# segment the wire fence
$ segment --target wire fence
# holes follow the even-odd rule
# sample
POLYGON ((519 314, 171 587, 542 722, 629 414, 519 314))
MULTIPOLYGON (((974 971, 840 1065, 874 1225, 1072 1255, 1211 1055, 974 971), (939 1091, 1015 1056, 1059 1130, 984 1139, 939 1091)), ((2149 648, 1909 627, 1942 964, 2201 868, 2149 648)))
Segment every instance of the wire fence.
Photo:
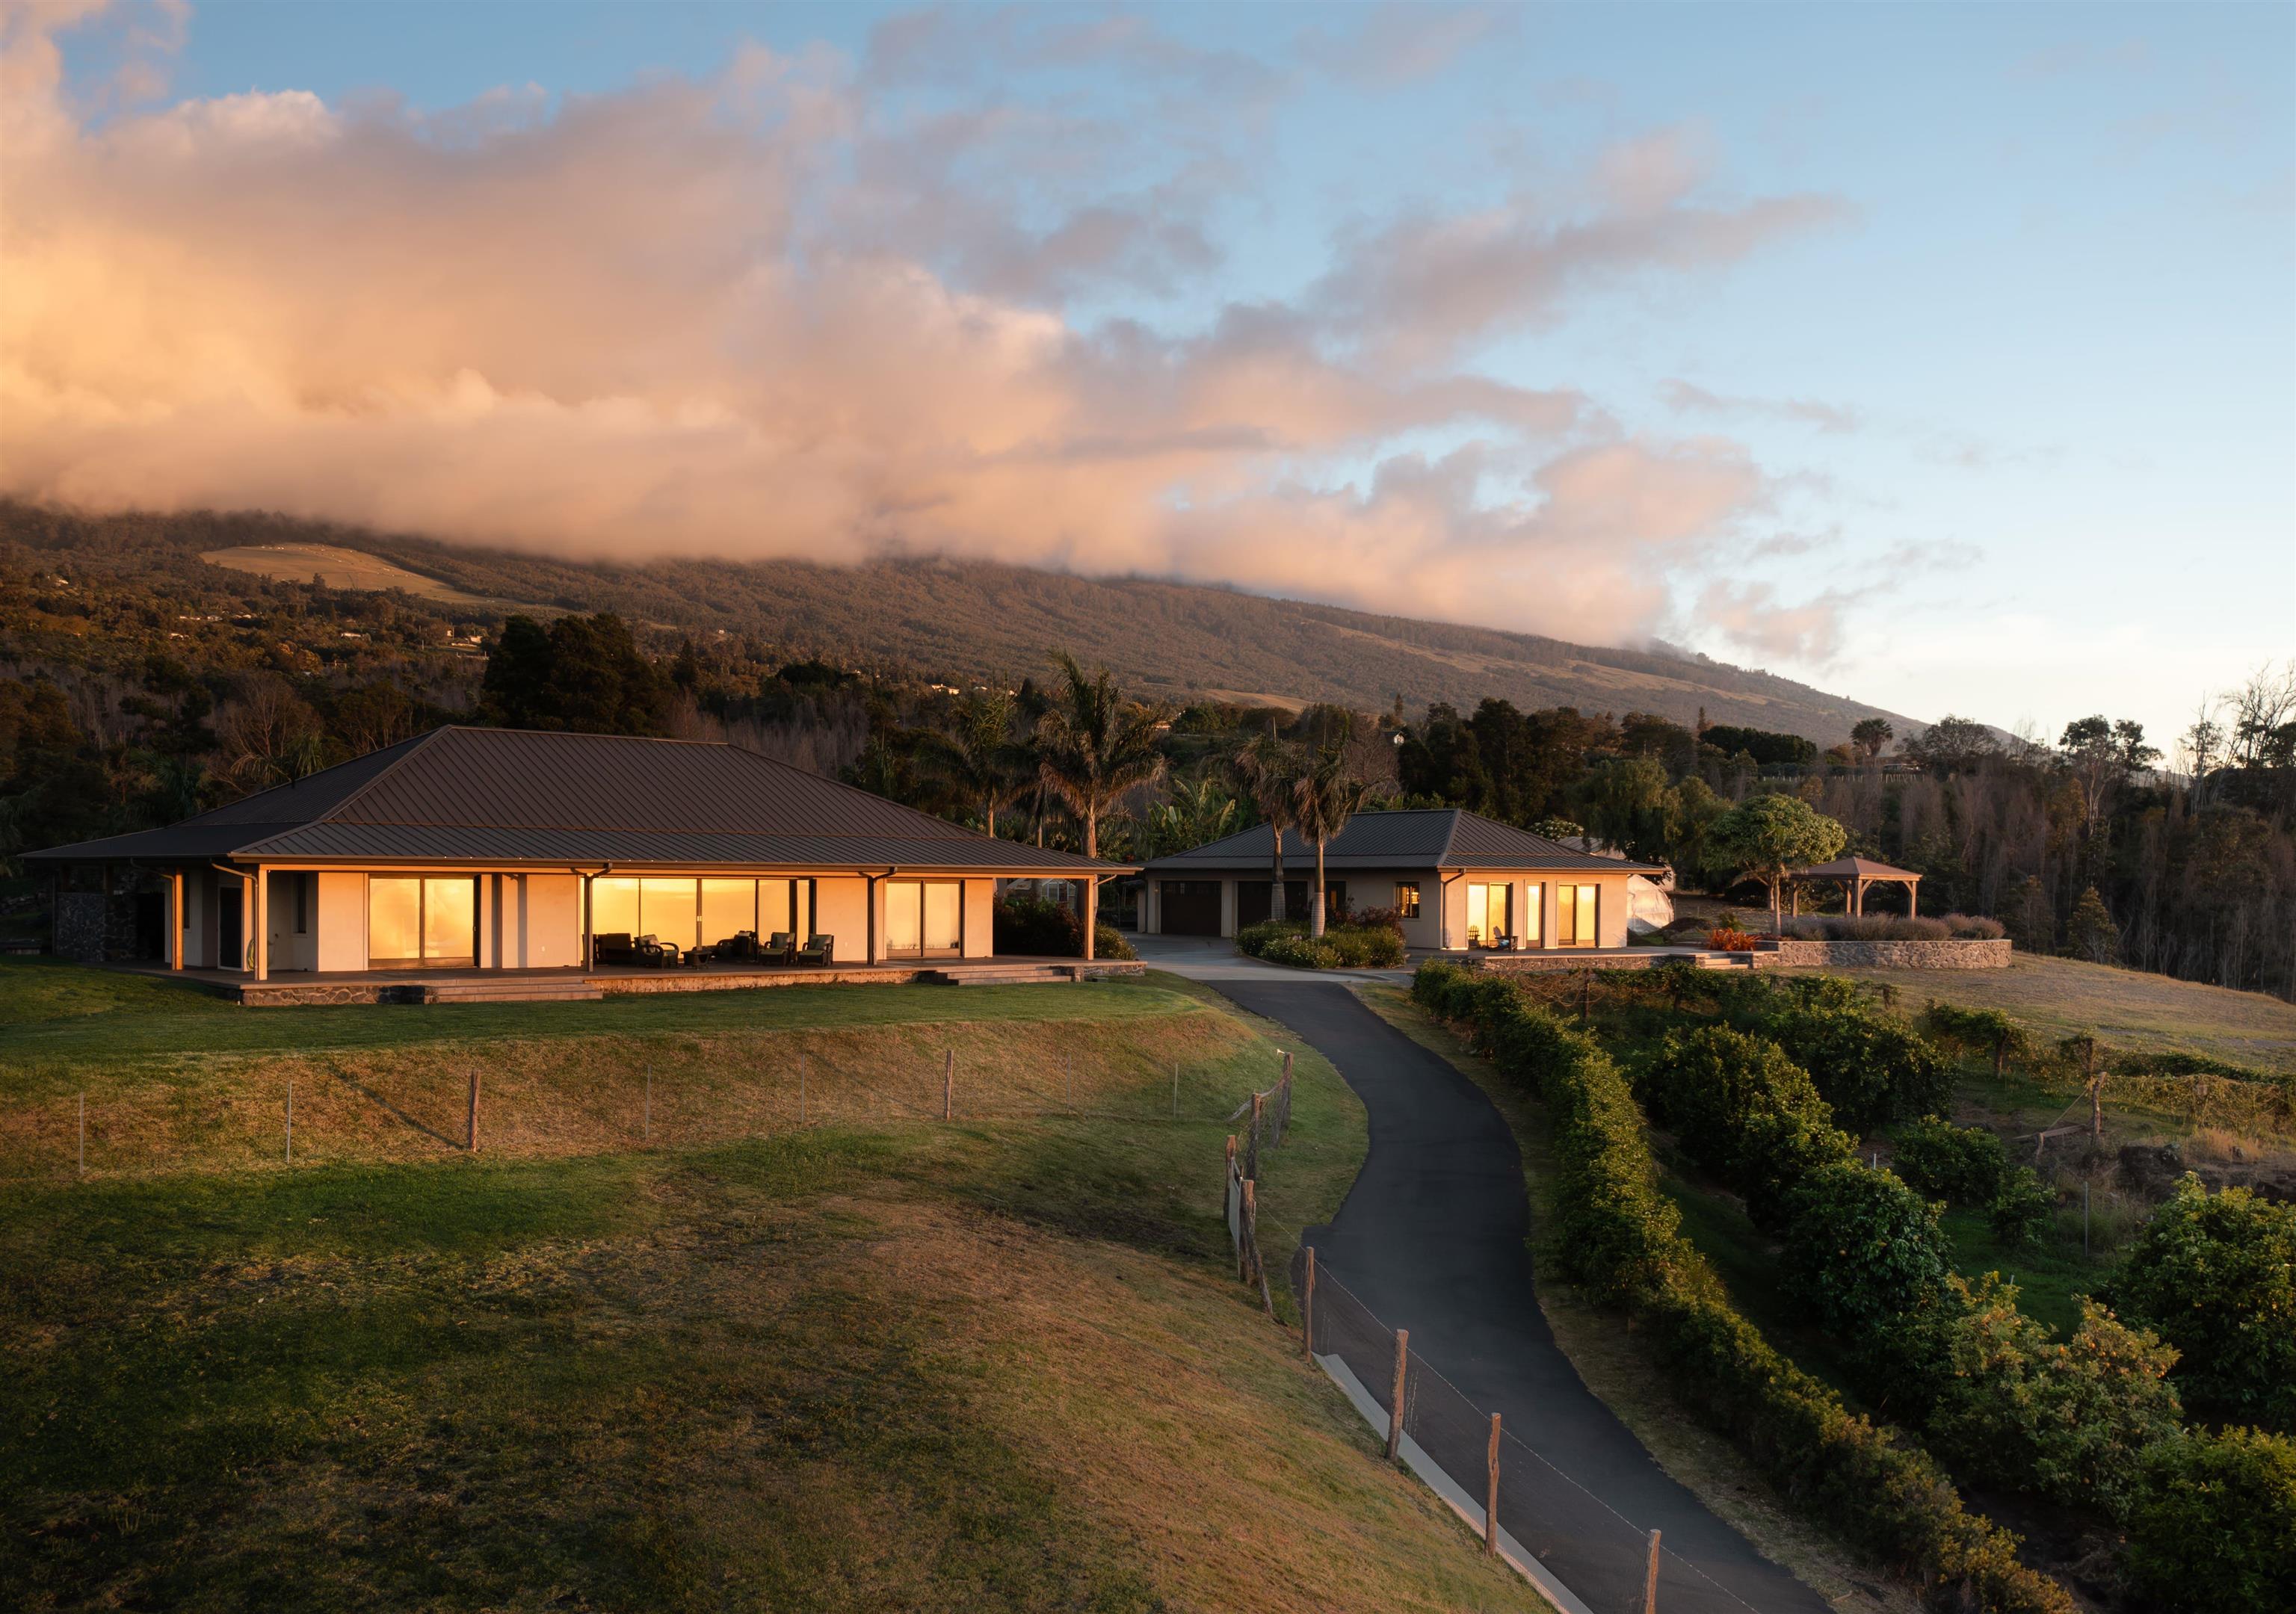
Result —
POLYGON ((1104 1049, 964 1060, 955 1048, 859 1048, 780 1046, 760 1061, 648 1053, 575 1066, 562 1052, 529 1047, 510 1054, 440 1056, 437 1050, 354 1059, 316 1053, 273 1056, 244 1068, 121 1088, 70 1087, 36 1070, 43 1096, 0 1106, 0 1182, 421 1159, 455 1151, 559 1156, 649 1146, 703 1147, 828 1127, 929 1121, 1074 1120, 1211 1127, 1253 1111, 1252 1140, 1279 1138, 1289 1124, 1289 1054, 1277 1085, 1237 1104, 1237 1060, 1170 1061, 1104 1049))
POLYGON ((1487 1544, 1496 1546, 1490 1520, 1594 1614, 1746 1614, 1754 1607, 1665 1543, 1660 1533, 1639 1526, 1538 1452, 1448 1381, 1412 1348, 1427 1345, 1388 1326, 1303 1245, 1292 1258, 1289 1276, 1302 1309, 1306 1348, 1328 1368, 1341 1366, 1377 1406, 1393 1455, 1410 1457, 1405 1441, 1442 1473, 1485 1525, 1487 1544))

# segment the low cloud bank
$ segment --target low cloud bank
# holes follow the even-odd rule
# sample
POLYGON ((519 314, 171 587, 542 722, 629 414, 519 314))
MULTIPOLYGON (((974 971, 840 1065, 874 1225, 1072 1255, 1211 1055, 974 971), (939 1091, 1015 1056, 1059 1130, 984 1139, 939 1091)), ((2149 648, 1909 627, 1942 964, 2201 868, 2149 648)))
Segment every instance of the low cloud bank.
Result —
MULTIPOLYGON (((1161 287, 1218 272, 1213 210, 1242 135, 1216 123, 1173 123, 1167 167, 1149 171, 1123 128, 1050 127, 1021 111, 917 113, 900 96, 908 33, 890 24, 869 60, 746 47, 709 80, 651 78, 616 94, 562 101, 509 91, 441 113, 279 92, 144 106, 78 104, 65 88, 54 33, 65 12, 20 6, 0 18, 0 489, 95 508, 256 507, 589 558, 692 554, 830 561, 929 552, 1102 573, 1148 573, 1596 641, 1628 641, 1665 620, 1671 579, 1712 561, 1775 496, 1772 479, 1729 438, 1637 436, 1572 387, 1523 388, 1475 371, 1477 342, 1555 323, 1588 286, 1713 269, 1841 214, 1826 198, 1715 199, 1694 143, 1661 134, 1612 150, 1566 193, 1524 194, 1471 216, 1390 220, 1340 236, 1327 270, 1288 301, 1228 305, 1186 332, 1069 312, 1083 292, 1161 287), (1030 172, 1046 141, 1065 141, 1088 169, 1030 172)), ((1133 26, 1011 38, 1000 49, 1088 55, 1177 103, 1212 72, 1257 94, 1248 64, 1186 57, 1133 26)), ((1775 653, 1830 639, 1827 602, 1786 612, 1746 592, 1726 596, 1734 633, 1775 653)), ((150 50, 119 68, 124 99, 152 91, 150 50)))

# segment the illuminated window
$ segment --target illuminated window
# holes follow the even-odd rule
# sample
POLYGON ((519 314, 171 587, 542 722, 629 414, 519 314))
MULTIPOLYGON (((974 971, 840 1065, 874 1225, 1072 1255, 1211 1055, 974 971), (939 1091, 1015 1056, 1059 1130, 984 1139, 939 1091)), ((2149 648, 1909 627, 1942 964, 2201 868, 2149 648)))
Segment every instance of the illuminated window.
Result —
POLYGON ((374 876, 368 882, 368 957, 372 966, 467 964, 475 963, 476 881, 469 877, 431 878, 374 876))
POLYGON ((1402 918, 1417 919, 1421 913, 1421 890, 1418 882, 1397 882, 1395 889, 1395 905, 1402 918))

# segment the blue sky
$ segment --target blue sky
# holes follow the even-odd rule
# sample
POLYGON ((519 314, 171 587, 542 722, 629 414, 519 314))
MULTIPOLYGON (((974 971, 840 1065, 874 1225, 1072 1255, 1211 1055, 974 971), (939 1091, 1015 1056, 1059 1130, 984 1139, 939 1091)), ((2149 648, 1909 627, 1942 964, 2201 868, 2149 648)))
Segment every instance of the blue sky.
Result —
MULTIPOLYGON (((188 352, 230 333, 260 407, 168 379, 114 380, 176 447, 65 421, 5 472, 17 489, 113 502, 249 501, 591 553, 800 553, 808 513, 862 549, 941 548, 1089 569, 1160 571, 1601 641, 1654 635, 1931 718, 1948 710, 2048 732, 2096 709, 2173 732, 2202 696, 2296 649, 2296 7, 1687 6, 1059 9, 236 4, 169 12, 116 6, 54 34, 70 160, 118 193, 90 240, 156 232, 207 265, 196 223, 154 223, 156 130, 189 103, 263 109, 265 134, 329 153, 248 168, 245 143, 173 160, 173 186, 276 187, 279 223, 352 194, 426 231, 468 207, 473 173, 581 209, 586 107, 623 152, 662 142, 653 176, 599 180, 600 242, 629 215, 614 185, 705 172, 721 215, 762 199, 746 233, 644 215, 669 266, 620 267, 633 307, 723 259, 713 298, 776 264, 815 286, 785 314, 750 307, 703 332, 537 309, 530 347, 439 325, 438 307, 492 294, 467 264, 428 293, 321 262, 283 295, 420 328, 328 373, 370 400, 323 423, 334 491, 270 469, 311 455, 266 410, 316 388, 239 284, 148 315, 188 352), (842 329, 818 282, 897 263, 970 333, 1062 355, 1051 402, 1041 356, 1008 374, 972 349, 901 398, 897 363, 788 334, 842 329), (520 518, 550 463, 536 401, 594 416, 607 393, 685 425, 723 414, 749 449, 657 445, 581 503, 617 519, 520 518), (460 439, 348 427, 430 385, 491 424, 460 439), (758 402, 769 374, 850 429, 835 455, 791 459, 792 396, 758 402), (709 86, 708 108, 668 120, 641 104, 660 83, 709 86), (785 486, 788 520, 752 537, 724 514, 785 486), (921 457, 920 437, 962 437, 967 411, 1023 429, 921 457), (1431 389, 1501 387, 1503 404, 1429 403, 1431 389), (396 356, 429 342, 439 373, 412 377, 396 356), (439 455, 486 465, 444 479, 439 455), (1167 382, 1187 406, 1142 401, 1167 382)), ((510 237, 473 258, 547 259, 551 247, 510 237)), ((604 271, 568 308, 614 306, 604 271)), ((938 351, 939 326, 898 345, 938 351)), ((533 226, 563 251, 567 222, 533 226)))

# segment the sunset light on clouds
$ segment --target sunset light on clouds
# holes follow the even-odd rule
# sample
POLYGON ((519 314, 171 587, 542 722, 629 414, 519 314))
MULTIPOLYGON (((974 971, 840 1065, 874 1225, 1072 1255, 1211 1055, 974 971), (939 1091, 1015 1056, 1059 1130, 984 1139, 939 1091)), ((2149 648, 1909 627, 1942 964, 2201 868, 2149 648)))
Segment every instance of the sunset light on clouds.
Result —
POLYGON ((1906 12, 1792 13, 1810 37, 1748 77, 1787 13, 1751 10, 1545 12, 670 9, 641 51, 617 23, 533 47, 556 78, 511 69, 520 38, 592 12, 406 8, 390 30, 367 8, 7 7, 0 199, 0 482, 8 493, 97 509, 261 508, 581 557, 964 555, 1103 574, 1142 573, 1616 644, 1652 636, 1831 683, 1903 709, 2062 723, 2059 690, 2109 692, 2165 728, 2204 690, 2296 643, 2289 12, 2121 13, 2136 54, 2083 59, 2046 12, 1926 13, 1959 48, 1892 53, 1906 12), (1907 610, 2040 624, 1986 665, 1903 630, 1907 610), (2131 236, 2129 194, 2170 203, 2176 244, 2131 236), (2060 668, 2091 636, 2147 667, 2060 668), (2008 115, 2055 97, 2051 136, 2014 134, 2008 115), (2251 580, 2227 619, 2225 573, 2251 580), (1908 102, 1955 127, 1902 122, 1908 102))

